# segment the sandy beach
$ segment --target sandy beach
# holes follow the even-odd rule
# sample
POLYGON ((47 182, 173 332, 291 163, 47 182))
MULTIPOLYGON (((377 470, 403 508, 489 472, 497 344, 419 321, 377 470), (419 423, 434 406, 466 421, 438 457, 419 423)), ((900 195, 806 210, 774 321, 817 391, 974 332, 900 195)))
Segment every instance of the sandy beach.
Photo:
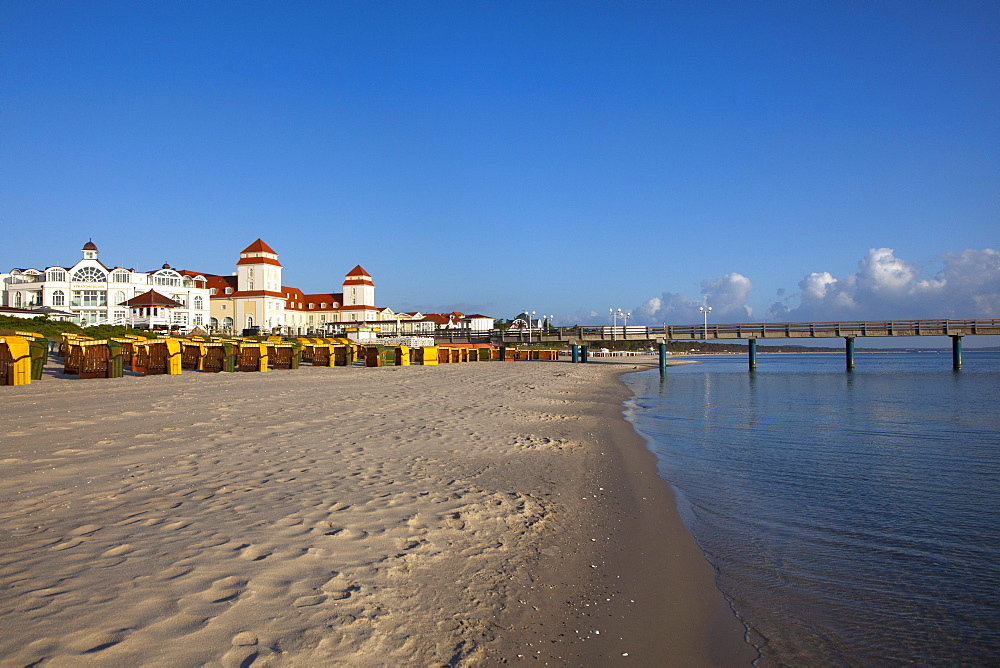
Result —
POLYGON ((628 358, 579 364, 553 362, 469 363, 434 367, 314 368, 263 373, 199 374, 96 380, 47 378, 25 387, 0 387, 0 585, 0 665, 426 666, 525 665, 748 666, 756 654, 743 639, 743 629, 714 585, 714 573, 675 511, 671 490, 656 474, 656 460, 620 413, 628 392, 617 376, 651 362, 628 358))

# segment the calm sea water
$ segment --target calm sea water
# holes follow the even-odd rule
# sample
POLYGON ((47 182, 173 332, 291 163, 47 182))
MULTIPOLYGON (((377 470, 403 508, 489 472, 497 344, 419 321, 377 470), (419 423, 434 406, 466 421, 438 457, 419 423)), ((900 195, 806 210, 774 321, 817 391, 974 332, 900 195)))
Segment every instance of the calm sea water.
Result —
POLYGON ((855 371, 846 373, 842 354, 759 355, 757 372, 748 373, 745 356, 703 358, 703 363, 625 376, 636 395, 625 412, 659 458, 661 474, 675 489, 681 514, 717 572, 717 582, 748 629, 748 638, 760 651, 759 665, 1000 665, 1000 354, 964 352, 964 370, 952 371, 950 354, 857 353, 855 371))

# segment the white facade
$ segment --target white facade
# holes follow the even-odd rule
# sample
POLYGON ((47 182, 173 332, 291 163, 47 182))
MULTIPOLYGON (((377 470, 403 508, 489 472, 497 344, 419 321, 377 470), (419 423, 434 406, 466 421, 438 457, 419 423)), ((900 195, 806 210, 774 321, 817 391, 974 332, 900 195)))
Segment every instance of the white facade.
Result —
POLYGON ((207 324, 209 316, 209 292, 204 278, 197 276, 183 276, 166 265, 157 271, 143 272, 118 267, 109 268, 97 259, 99 251, 91 241, 83 246, 83 258, 71 267, 51 266, 44 270, 30 269, 13 269, 8 273, 0 273, 0 287, 3 305, 18 308, 34 308, 45 306, 72 313, 71 321, 83 326, 99 324, 130 325, 130 310, 121 304, 152 289, 182 304, 182 308, 174 309, 171 315, 171 325, 183 330, 207 324))

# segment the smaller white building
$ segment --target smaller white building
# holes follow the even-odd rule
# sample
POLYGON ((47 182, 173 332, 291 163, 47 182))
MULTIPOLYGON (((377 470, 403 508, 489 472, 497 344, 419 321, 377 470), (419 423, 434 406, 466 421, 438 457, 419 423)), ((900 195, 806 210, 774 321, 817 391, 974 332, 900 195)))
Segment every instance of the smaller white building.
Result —
POLYGON ((98 259, 99 250, 91 239, 81 248, 84 257, 71 266, 50 266, 43 270, 16 268, 7 273, 0 273, 0 297, 4 306, 28 309, 47 307, 71 313, 70 321, 83 326, 100 324, 133 325, 130 310, 124 303, 153 289, 181 305, 171 310, 169 322, 159 326, 171 329, 185 330, 208 323, 209 316, 209 292, 205 277, 180 274, 165 263, 161 269, 146 272, 107 266, 98 259))

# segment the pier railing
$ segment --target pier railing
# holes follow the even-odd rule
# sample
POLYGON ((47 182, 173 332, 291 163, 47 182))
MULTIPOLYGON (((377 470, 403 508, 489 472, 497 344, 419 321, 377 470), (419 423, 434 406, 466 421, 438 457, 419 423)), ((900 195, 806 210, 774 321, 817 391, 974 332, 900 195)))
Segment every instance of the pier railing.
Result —
POLYGON ((494 331, 492 336, 502 342, 615 341, 644 341, 723 339, 803 338, 845 338, 870 337, 1000 335, 1000 319, 929 319, 923 320, 836 321, 822 322, 708 324, 645 326, 617 326, 527 329, 494 331))

